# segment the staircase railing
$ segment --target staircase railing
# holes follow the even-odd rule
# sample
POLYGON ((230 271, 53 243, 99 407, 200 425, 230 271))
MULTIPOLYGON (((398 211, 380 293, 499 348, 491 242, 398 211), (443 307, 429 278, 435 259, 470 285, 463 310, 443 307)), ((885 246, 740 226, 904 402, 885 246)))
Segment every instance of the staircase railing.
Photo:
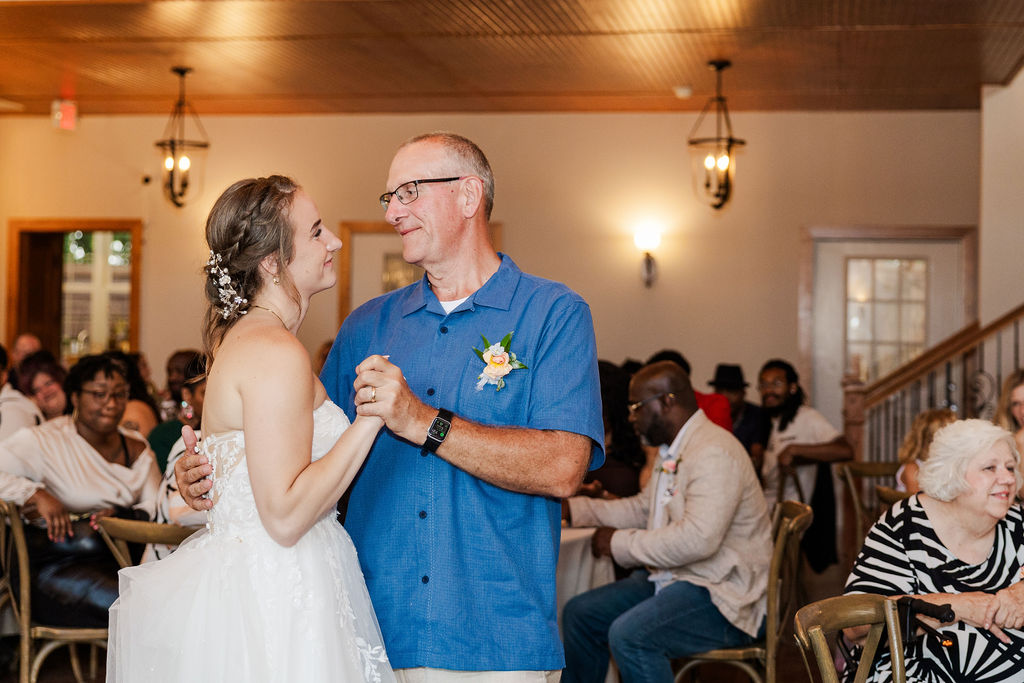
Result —
POLYGON ((865 385, 856 377, 844 378, 844 432, 854 449, 855 459, 873 462, 891 462, 896 460, 899 447, 915 416, 923 410, 935 408, 949 408, 962 418, 973 417, 991 419, 995 414, 1003 379, 1011 372, 1021 368, 1024 360, 1024 304, 981 329, 977 322, 963 329, 897 370, 869 385, 865 385))

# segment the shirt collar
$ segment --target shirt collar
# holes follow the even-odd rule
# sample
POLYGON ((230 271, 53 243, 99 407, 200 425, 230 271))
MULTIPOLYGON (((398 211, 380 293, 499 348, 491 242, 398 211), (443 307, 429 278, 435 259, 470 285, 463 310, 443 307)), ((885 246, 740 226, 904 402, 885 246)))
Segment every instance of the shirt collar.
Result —
MULTIPOLYGON (((522 272, 510 257, 500 252, 501 262, 497 271, 456 310, 474 309, 477 305, 509 311, 513 295, 522 276, 522 272)), ((429 312, 445 316, 444 311, 432 290, 425 274, 418 282, 406 290, 405 299, 402 305, 402 313, 405 317, 425 307, 429 312)))
POLYGON ((662 459, 677 459, 687 432, 691 425, 700 420, 697 415, 704 416, 703 410, 698 409, 684 424, 677 433, 671 444, 667 446, 663 445, 659 446, 659 453, 662 459))

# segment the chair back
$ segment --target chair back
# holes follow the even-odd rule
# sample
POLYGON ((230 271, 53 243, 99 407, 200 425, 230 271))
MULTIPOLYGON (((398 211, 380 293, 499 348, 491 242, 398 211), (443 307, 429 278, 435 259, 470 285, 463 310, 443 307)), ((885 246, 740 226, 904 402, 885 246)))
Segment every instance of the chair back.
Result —
POLYGON ((897 502, 908 498, 914 494, 904 491, 899 491, 888 486, 876 485, 875 489, 877 497, 886 505, 891 506, 897 502))
POLYGON ((0 500, 0 571, 2 575, 0 582, 0 606, 10 604, 21 633, 27 633, 31 626, 31 596, 28 554, 23 523, 18 506, 10 501, 0 500))
POLYGON ((877 519, 881 512, 879 505, 865 497, 862 484, 864 479, 871 478, 884 478, 891 481, 900 467, 898 462, 863 462, 856 461, 839 464, 838 468, 839 474, 846 486, 852 500, 855 515, 856 541, 858 549, 865 537, 868 529, 877 519))
POLYGON ((801 559, 800 544, 803 536, 813 519, 813 512, 808 504, 786 499, 778 504, 774 510, 772 524, 774 540, 768 580, 765 661, 766 681, 775 681, 776 657, 778 646, 790 615, 797 608, 799 574, 801 559))
POLYGON ((35 622, 32 617, 31 590, 28 544, 19 506, 9 501, 0 500, 0 600, 0 606, 10 603, 19 627, 20 636, 19 657, 19 682, 24 683, 36 683, 44 662, 51 653, 60 647, 69 646, 72 669, 76 681, 82 681, 83 677, 75 644, 80 643, 90 644, 90 669, 95 679, 97 668, 97 647, 106 647, 107 629, 54 626, 35 622))
POLYGON ((805 606, 798 611, 795 617, 795 636, 810 677, 814 680, 808 660, 808 652, 813 652, 823 683, 838 683, 838 677, 827 635, 845 628, 866 625, 870 626, 855 676, 854 683, 863 683, 871 673, 873 661, 884 631, 888 629, 888 642, 891 653, 892 679, 894 683, 905 683, 906 679, 901 636, 896 601, 877 594, 849 594, 825 599, 805 606))
POLYGON ((120 566, 124 568, 134 565, 129 550, 128 543, 155 544, 174 546, 178 545, 196 531, 198 527, 187 527, 171 524, 125 519, 113 517, 106 517, 98 520, 99 533, 107 544, 120 566))

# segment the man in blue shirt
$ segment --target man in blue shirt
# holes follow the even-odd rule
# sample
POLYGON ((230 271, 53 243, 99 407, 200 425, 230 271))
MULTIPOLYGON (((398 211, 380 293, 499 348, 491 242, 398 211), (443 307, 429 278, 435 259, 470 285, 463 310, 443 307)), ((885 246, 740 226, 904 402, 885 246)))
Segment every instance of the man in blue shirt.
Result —
POLYGON ((560 499, 574 493, 587 467, 603 462, 603 434, 593 326, 588 304, 566 286, 522 273, 509 257, 495 252, 486 229, 493 200, 493 177, 487 160, 475 144, 459 136, 442 133, 414 138, 401 147, 392 162, 382 203, 388 220, 402 237, 404 260, 426 269, 421 281, 368 302, 347 317, 320 376, 331 398, 350 412, 382 416, 387 423, 351 492, 345 524, 356 545, 392 665, 416 681, 427 671, 427 680, 458 678, 460 672, 514 672, 555 672, 564 665, 555 612, 555 573, 560 531, 560 499))
MULTIPOLYGON (((392 666, 405 683, 461 680, 470 676, 506 682, 556 678, 565 661, 556 622, 555 573, 560 534, 560 499, 574 494, 587 468, 603 464, 603 429, 593 325, 588 304, 566 286, 522 273, 509 257, 495 252, 486 229, 493 201, 493 175, 484 154, 469 139, 438 132, 409 140, 396 153, 381 200, 387 219, 402 237, 404 260, 426 269, 421 281, 368 302, 346 318, 320 376, 332 400, 354 417, 356 413, 382 416, 386 424, 351 491, 345 526, 354 540, 392 666)), ((207 484, 187 484, 189 497, 204 492, 207 484)), ((182 482, 194 482, 207 471, 198 468, 182 482)))

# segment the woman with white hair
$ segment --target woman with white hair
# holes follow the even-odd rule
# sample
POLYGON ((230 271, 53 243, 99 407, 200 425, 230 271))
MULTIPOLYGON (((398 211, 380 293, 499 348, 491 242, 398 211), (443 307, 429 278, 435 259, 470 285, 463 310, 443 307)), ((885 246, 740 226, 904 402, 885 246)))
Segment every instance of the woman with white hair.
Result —
MULTIPOLYGON (((936 432, 928 459, 920 464, 920 493, 896 504, 872 526, 847 582, 845 593, 872 593, 894 596, 912 595, 935 605, 950 604, 957 618, 947 625, 921 616, 922 620, 940 631, 943 638, 926 635, 916 638, 904 651, 908 681, 1024 682, 1024 575, 1024 513, 1013 497, 1022 484, 1019 468, 1021 457, 1011 433, 986 421, 974 419, 955 422, 936 432)), ((877 660, 869 681, 891 681, 890 653, 884 652, 877 660)), ((855 642, 864 637, 866 630, 848 629, 845 636, 855 642)))

